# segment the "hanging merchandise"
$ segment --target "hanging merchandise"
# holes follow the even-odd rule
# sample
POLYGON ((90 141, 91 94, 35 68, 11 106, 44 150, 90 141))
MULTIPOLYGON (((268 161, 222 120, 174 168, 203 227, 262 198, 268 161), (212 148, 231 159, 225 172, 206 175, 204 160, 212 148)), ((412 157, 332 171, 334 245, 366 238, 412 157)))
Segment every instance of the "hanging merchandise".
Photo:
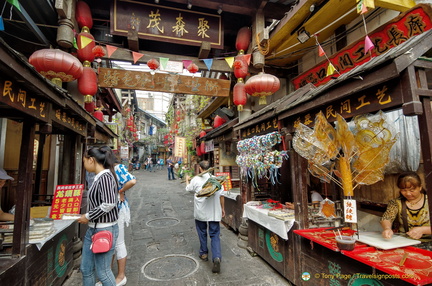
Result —
POLYGON ((240 169, 241 175, 246 178, 251 178, 255 187, 257 187, 257 180, 265 177, 269 178, 272 184, 276 184, 278 175, 278 170, 282 165, 284 159, 288 159, 288 155, 286 151, 282 151, 272 150, 272 147, 282 142, 282 137, 279 132, 275 131, 266 135, 259 136, 255 136, 251 138, 242 140, 237 143, 237 147, 239 154, 236 158, 236 162, 240 169))

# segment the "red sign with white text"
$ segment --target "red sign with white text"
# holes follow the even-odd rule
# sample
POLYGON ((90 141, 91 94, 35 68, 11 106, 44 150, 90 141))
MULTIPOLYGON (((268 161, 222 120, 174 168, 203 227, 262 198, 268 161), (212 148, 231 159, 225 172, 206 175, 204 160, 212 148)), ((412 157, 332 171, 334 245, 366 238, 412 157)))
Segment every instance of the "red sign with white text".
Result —
POLYGON ((84 184, 74 184, 72 185, 58 185, 55 191, 54 196, 51 207, 50 218, 55 219, 61 219, 63 213, 72 214, 79 214, 81 208, 82 196, 84 188, 84 184))
MULTIPOLYGON (((399 45, 412 37, 424 33, 432 28, 432 11, 430 7, 425 5, 419 5, 396 18, 380 28, 369 34, 369 37, 375 46, 370 53, 365 53, 364 44, 364 38, 328 58, 339 73, 343 74, 369 61, 374 57, 378 56, 386 52, 390 49, 399 45)), ((328 61, 323 61, 322 63, 296 77, 292 81, 296 89, 300 88, 308 83, 313 83, 316 87, 327 82, 333 77, 338 75, 336 72, 332 75, 327 76, 328 61)))

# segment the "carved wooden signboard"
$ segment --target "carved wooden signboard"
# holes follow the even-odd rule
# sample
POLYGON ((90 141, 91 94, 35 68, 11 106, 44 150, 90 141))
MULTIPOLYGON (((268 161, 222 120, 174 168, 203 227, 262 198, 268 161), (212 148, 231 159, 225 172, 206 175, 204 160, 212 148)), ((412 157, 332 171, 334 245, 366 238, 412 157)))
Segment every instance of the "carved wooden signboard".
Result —
POLYGON ((132 71, 116 69, 100 68, 99 70, 98 83, 100 87, 107 87, 123 89, 128 89, 176 93, 200 95, 210 96, 227 97, 229 96, 230 86, 230 81, 226 80, 197 77, 186 76, 175 74, 162 74, 158 73, 154 74, 147 72, 132 71))
POLYGON ((128 31, 135 30, 139 38, 152 40, 156 41, 171 42, 188 45, 200 46, 202 41, 210 42, 213 48, 223 48, 223 30, 221 16, 181 9, 162 6, 158 4, 141 3, 137 1, 125 0, 115 0, 111 14, 111 33, 115 35, 128 36, 128 31))

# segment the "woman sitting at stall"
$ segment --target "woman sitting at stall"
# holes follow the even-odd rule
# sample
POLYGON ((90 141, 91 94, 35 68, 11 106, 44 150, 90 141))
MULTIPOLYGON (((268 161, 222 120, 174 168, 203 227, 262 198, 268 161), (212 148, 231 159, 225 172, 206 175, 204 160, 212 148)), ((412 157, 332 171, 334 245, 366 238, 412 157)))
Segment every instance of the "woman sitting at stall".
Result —
POLYGON ((408 172, 400 175, 397 181, 397 186, 400 190, 400 197, 389 201, 387 208, 381 220, 381 225, 383 229, 382 234, 383 238, 389 239, 393 236, 392 223, 397 217, 399 225, 398 231, 406 234, 413 239, 419 239, 426 235, 430 235, 431 233, 429 210, 428 202, 426 192, 422 186, 422 182, 418 174, 414 172, 408 172))

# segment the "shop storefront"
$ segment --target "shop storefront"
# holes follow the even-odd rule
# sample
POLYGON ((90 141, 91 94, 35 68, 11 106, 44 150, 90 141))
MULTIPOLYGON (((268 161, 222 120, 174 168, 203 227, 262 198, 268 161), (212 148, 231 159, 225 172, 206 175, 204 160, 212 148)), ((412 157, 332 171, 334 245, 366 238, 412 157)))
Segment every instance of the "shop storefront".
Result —
POLYGON ((82 158, 86 143, 86 138, 101 129, 103 135, 111 138, 115 136, 105 125, 98 127, 97 120, 93 117, 64 89, 53 84, 40 75, 25 59, 9 48, 7 44, 0 40, 0 84, 3 92, 0 98, 0 139, 2 166, 14 180, 9 180, 1 192, 1 209, 6 212, 14 208, 14 222, 0 222, 9 228, 0 230, 0 246, 0 285, 61 285, 79 259, 81 246, 77 237, 78 224, 73 220, 62 220, 55 221, 32 218, 34 207, 46 207, 44 212, 51 205, 55 186, 59 185, 84 184, 85 175, 82 171, 82 158), (49 233, 42 232, 47 226, 49 233), (35 226, 40 227, 39 234, 35 226))

